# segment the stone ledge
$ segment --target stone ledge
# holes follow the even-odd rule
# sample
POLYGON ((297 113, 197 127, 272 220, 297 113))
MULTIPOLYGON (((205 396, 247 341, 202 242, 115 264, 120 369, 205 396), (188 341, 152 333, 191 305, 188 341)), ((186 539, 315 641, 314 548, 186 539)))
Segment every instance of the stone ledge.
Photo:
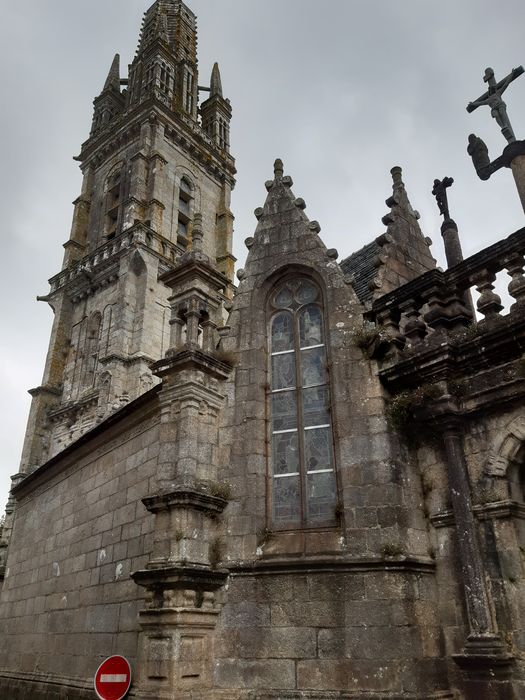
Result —
POLYGON ((132 573, 131 577, 136 584, 151 589, 161 588, 166 589, 197 589, 205 591, 215 591, 224 585, 229 573, 227 569, 214 569, 202 566, 180 565, 169 564, 160 560, 158 562, 152 561, 148 565, 148 569, 140 570, 132 573))
POLYGON ((229 364, 218 359, 212 355, 199 349, 184 349, 153 364, 152 370, 155 375, 163 378, 173 372, 190 367, 204 371, 219 379, 226 380, 229 376, 232 368, 229 364))
POLYGON ((402 572, 424 574, 434 574, 436 565, 432 559, 416 557, 392 559, 379 559, 368 558, 350 559, 337 556, 329 556, 325 557, 306 557, 275 559, 245 563, 244 562, 228 564, 229 571, 232 576, 241 576, 307 573, 368 572, 384 571, 389 572, 402 572))
MULTIPOLYGON (((525 504, 508 499, 473 506, 472 510, 475 516, 478 520, 503 519, 512 518, 525 519, 525 504)), ((440 511, 430 515, 430 521, 435 528, 453 527, 454 523, 454 516, 452 510, 440 511)))

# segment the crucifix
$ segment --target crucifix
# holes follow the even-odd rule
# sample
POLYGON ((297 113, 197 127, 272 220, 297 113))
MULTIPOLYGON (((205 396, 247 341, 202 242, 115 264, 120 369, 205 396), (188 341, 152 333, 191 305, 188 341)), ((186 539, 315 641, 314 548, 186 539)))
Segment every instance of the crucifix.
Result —
POLYGON ((446 177, 441 181, 435 178, 432 193, 435 197, 439 208, 440 214, 444 215, 444 221, 446 222, 450 221, 449 206, 448 208, 447 188, 453 184, 454 180, 450 177, 446 177))
POLYGON ((504 78, 497 82, 492 68, 487 67, 483 79, 488 85, 487 91, 474 101, 469 103, 466 108, 469 113, 473 111, 480 106, 488 105, 491 109, 491 116, 495 118, 509 144, 517 141, 507 114, 506 105, 502 98, 503 93, 514 79, 520 76, 524 71, 524 67, 520 66, 514 69, 504 78))

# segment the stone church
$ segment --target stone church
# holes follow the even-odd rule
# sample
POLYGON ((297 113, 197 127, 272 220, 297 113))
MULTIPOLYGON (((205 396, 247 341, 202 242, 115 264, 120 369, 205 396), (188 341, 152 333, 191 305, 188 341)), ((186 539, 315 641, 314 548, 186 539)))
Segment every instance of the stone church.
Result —
MULTIPOLYGON (((309 220, 280 159, 276 161, 253 237, 246 239, 248 258, 235 283, 230 195, 235 183, 235 161, 229 150, 231 107, 215 64, 208 87, 198 87, 196 17, 181 0, 157 0, 145 14, 137 54, 125 75, 116 56, 95 106, 91 131, 77 158, 84 177, 61 270, 51 278, 47 298, 55 315, 42 384, 34 390, 20 469, 13 482, 0 541, 0 699, 5 700, 82 700, 95 697, 92 679, 101 660, 116 653, 129 659, 134 674, 130 696, 141 700, 430 699, 508 700, 525 698, 525 358, 525 228, 463 261, 457 231, 446 206, 446 182, 436 182, 449 268, 438 269, 408 197, 399 167, 393 167, 382 235, 341 261, 317 222, 309 220), (510 303, 504 309, 494 281, 506 273, 510 303)), ((523 142, 514 141, 503 151, 518 180, 525 170, 523 142)), ((476 166, 488 167, 479 148, 473 155, 476 166)))

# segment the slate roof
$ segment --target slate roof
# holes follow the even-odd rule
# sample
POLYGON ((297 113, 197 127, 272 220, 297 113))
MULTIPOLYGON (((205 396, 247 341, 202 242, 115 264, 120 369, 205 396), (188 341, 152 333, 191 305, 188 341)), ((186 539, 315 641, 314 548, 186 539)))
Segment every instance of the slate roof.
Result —
POLYGON ((367 284, 375 277, 377 271, 374 265, 374 260, 381 251, 381 248, 374 240, 342 261, 340 266, 345 275, 354 275, 353 287, 361 303, 364 303, 372 300, 373 292, 367 284))

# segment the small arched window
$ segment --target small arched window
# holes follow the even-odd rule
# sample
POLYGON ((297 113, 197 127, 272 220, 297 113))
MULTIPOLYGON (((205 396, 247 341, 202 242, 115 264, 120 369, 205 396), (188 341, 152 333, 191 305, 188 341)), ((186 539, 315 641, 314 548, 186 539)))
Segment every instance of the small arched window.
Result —
POLYGON ((273 526, 278 528, 334 525, 336 520, 336 489, 325 338, 321 291, 310 279, 300 278, 282 283, 270 297, 270 436, 271 514, 273 526))
POLYGON ((113 169, 107 178, 105 184, 105 235, 108 240, 114 238, 117 232, 118 223, 121 200, 122 178, 122 165, 120 164, 113 169))
POLYGON ((189 224, 192 218, 191 209, 191 204, 193 197, 193 187, 189 180, 185 176, 181 180, 179 190, 178 213, 178 226, 177 231, 178 237, 182 238, 182 243, 187 243, 188 235, 189 224))

